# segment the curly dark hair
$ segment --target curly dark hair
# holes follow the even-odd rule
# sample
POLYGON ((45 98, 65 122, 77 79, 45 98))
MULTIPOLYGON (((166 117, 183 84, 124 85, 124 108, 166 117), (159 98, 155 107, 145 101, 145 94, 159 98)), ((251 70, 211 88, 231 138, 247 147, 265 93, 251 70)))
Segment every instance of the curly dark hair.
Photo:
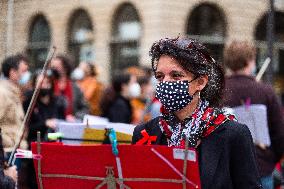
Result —
POLYGON ((168 38, 162 39, 154 43, 151 48, 149 53, 150 53, 153 72, 155 73, 157 68, 157 64, 159 59, 162 55, 167 55, 177 60, 183 68, 183 69, 193 73, 196 77, 204 75, 208 75, 208 82, 204 89, 201 92, 201 98, 207 100, 212 107, 220 106, 225 82, 224 73, 222 66, 216 62, 213 58, 209 53, 206 47, 197 41, 196 40, 184 37, 184 38, 176 37, 178 38, 168 38))

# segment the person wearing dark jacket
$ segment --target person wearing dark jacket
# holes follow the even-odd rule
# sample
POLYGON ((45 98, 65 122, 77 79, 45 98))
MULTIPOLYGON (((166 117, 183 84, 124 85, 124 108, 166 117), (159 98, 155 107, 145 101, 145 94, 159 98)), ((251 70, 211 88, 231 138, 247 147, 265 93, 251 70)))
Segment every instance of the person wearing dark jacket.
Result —
POLYGON ((116 73, 114 77, 112 79, 112 84, 111 88, 106 89, 105 94, 102 100, 101 104, 101 108, 103 113, 102 116, 108 118, 110 122, 129 123, 131 123, 132 117, 132 109, 129 98, 129 86, 132 84, 131 75, 126 73, 116 73))
MULTIPOLYGON (((56 119, 64 119, 62 115, 64 111, 64 107, 60 106, 58 97, 54 96, 53 91, 53 84, 51 75, 46 75, 44 78, 42 74, 36 73, 33 77, 33 86, 35 87, 37 82, 43 81, 39 93, 39 95, 30 119, 28 136, 29 148, 30 150, 30 143, 37 140, 37 132, 40 131, 41 133, 41 139, 42 141, 46 140, 46 135, 49 129, 51 131, 55 130, 55 125, 56 119)), ((35 90, 31 90, 26 92, 25 97, 26 100, 23 102, 24 110, 27 111, 29 105, 33 94, 35 90)))
POLYGON ((252 74, 255 69, 256 50, 254 46, 247 42, 234 41, 227 46, 224 52, 224 63, 229 68, 232 73, 232 75, 226 78, 226 83, 224 99, 224 105, 233 108, 241 105, 249 100, 251 105, 264 105, 266 108, 268 129, 271 142, 271 146, 266 146, 255 144, 255 147, 257 156, 257 160, 260 171, 261 180, 264 188, 274 188, 273 185, 272 173, 277 161, 279 161, 284 152, 284 124, 280 104, 274 91, 270 85, 259 82, 256 81, 252 74))
POLYGON ((1 128, 0 131, 0 188, 3 189, 15 189, 15 183, 17 180, 17 171, 15 166, 4 169, 4 152, 2 143, 2 139, 1 128))
POLYGON ((171 147, 185 148, 185 140, 188 140, 189 147, 195 148, 198 154, 201 185, 201 189, 254 189, 261 188, 258 172, 255 160, 255 153, 250 132, 246 126, 234 121, 234 116, 229 114, 219 107, 224 85, 224 74, 221 65, 216 62, 207 51, 206 47, 194 40, 187 38, 178 38, 171 39, 166 38, 154 43, 150 51, 150 55, 152 58, 152 67, 158 82, 156 89, 156 97, 162 102, 161 116, 136 127, 133 134, 132 143, 138 145, 143 143, 142 132, 146 132, 151 136, 157 136, 157 139, 151 144, 164 145, 171 147))
POLYGON ((54 92, 55 96, 59 97, 59 98, 64 100, 60 101, 65 105, 65 110, 63 115, 64 115, 66 120, 69 121, 73 122, 77 119, 82 120, 85 115, 89 113, 89 107, 87 102, 86 101, 82 92, 78 86, 75 82, 71 80, 72 65, 71 61, 67 56, 63 55, 57 55, 51 62, 51 68, 53 72, 54 92))
MULTIPOLYGON (((30 121, 28 125, 28 135, 27 139, 28 141, 29 149, 31 149, 31 143, 37 141, 37 132, 39 131, 41 135, 41 141, 47 141, 47 132, 53 132, 56 126, 56 119, 62 119, 65 117, 60 117, 60 115, 64 114, 64 107, 60 106, 57 97, 53 95, 53 84, 51 75, 47 75, 44 77, 38 73, 33 76, 33 86, 35 87, 37 82, 43 81, 41 85, 38 98, 32 113, 31 114, 30 121)), ((29 176, 28 178, 28 182, 30 189, 37 189, 36 177, 32 160, 28 160, 28 171, 29 176)), ((27 110, 29 105, 32 98, 32 93, 33 95, 34 90, 26 92, 26 99, 23 104, 25 112, 27 110)))

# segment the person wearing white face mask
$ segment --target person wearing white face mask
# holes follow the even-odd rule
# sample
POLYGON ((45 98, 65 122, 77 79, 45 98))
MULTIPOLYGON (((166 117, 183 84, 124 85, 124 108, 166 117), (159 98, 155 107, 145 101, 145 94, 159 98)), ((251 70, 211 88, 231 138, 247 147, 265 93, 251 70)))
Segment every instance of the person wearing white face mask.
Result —
MULTIPOLYGON (((83 72, 83 77, 79 80, 77 80, 77 83, 89 105, 90 110, 90 114, 99 116, 101 115, 101 111, 99 105, 99 103, 102 97, 102 93, 104 86, 97 78, 98 72, 96 66, 92 63, 85 62, 81 62, 78 67, 77 69, 82 70, 78 73, 83 72)), ((80 75, 79 73, 78 76, 80 75)))
POLYGON ((112 80, 111 88, 107 89, 106 89, 105 93, 101 102, 102 116, 108 118, 110 122, 129 123, 131 123, 132 119, 132 109, 129 98, 130 99, 134 94, 134 96, 138 94, 137 90, 137 86, 134 86, 135 84, 134 80, 131 78, 130 74, 124 73, 117 73, 119 74, 115 74, 112 80))
POLYGON ((130 98, 136 98, 140 96, 141 94, 141 88, 139 84, 140 83, 135 82, 133 84, 132 82, 129 86, 128 90, 128 94, 130 98))
POLYGON ((75 68, 71 74, 71 79, 75 81, 80 81, 84 79, 85 75, 84 76, 84 71, 81 69, 77 67, 78 68, 75 68))
POLYGON ((134 124, 138 124, 142 118, 145 107, 145 103, 143 99, 141 98, 142 96, 142 90, 141 86, 137 81, 136 76, 132 75, 131 78, 132 78, 130 82, 128 90, 130 101, 130 103, 132 107, 132 119, 131 123, 134 124))

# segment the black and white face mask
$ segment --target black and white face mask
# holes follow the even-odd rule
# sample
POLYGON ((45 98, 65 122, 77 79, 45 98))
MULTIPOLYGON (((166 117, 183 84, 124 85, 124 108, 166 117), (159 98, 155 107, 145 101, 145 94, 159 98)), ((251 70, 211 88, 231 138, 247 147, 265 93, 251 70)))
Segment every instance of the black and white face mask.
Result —
POLYGON ((189 83, 193 81, 194 79, 190 81, 186 80, 182 81, 164 81, 157 84, 156 91, 156 96, 167 110, 171 112, 174 112, 182 109, 188 105, 193 100, 193 96, 189 94, 189 83))

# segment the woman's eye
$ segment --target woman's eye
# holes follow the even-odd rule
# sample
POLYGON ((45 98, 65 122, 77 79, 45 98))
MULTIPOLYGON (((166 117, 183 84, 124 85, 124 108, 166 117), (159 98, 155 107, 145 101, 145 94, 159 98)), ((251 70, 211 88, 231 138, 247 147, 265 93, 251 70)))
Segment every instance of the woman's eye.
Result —
POLYGON ((182 77, 183 77, 183 75, 179 73, 173 73, 172 76, 174 79, 178 79, 182 77))
POLYGON ((156 76, 155 74, 155 78, 158 80, 162 80, 163 79, 163 75, 161 75, 157 74, 156 76))

